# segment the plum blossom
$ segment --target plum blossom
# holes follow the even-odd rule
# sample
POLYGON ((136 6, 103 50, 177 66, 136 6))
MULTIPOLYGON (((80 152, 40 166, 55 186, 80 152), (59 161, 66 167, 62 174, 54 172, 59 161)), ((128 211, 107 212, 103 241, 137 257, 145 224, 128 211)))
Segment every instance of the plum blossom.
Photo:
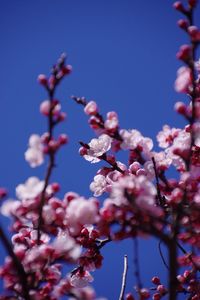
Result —
POLYGON ((67 255, 74 260, 77 260, 80 256, 81 252, 81 248, 69 234, 67 234, 66 230, 65 232, 60 230, 56 238, 53 242, 52 245, 54 249, 55 253, 55 255, 57 254, 58 256, 67 255))
POLYGON ((81 271, 79 270, 71 276, 71 282, 72 286, 76 287, 77 288, 81 288, 86 287, 89 283, 93 281, 93 278, 91 274, 87 271, 81 271))
MULTIPOLYGON (((166 156, 166 152, 162 151, 160 152, 152 152, 152 157, 154 157, 156 164, 156 166, 157 170, 162 171, 163 171, 167 170, 170 166, 172 162, 172 160, 167 154, 166 156)), ((144 163, 144 168, 146 172, 147 178, 149 179, 153 179, 155 176, 155 172, 152 160, 149 160, 144 163)))
POLYGON ((113 111, 114 112, 108 112, 107 114, 107 118, 104 124, 105 128, 109 130, 116 130, 116 128, 117 128, 119 124, 118 117, 117 113, 113 111))
POLYGON ((142 176, 140 176, 131 175, 120 178, 117 183, 113 183, 111 195, 111 199, 113 199, 116 206, 126 205, 129 204, 129 201, 132 201, 132 205, 137 205, 138 208, 142 210, 146 210, 147 211, 153 215, 159 215, 161 211, 160 208, 159 208, 155 206, 156 202, 155 201, 156 191, 155 187, 145 176, 141 175, 142 176), (127 198, 129 197, 130 199, 127 198))
POLYGON ((71 234, 78 234, 80 230, 81 230, 83 225, 96 223, 98 219, 98 208, 97 201, 95 198, 91 198, 87 200, 83 197, 79 197, 74 199, 70 201, 66 210, 66 216, 69 228, 71 234))
POLYGON ((98 109, 97 105, 95 101, 92 101, 88 102, 86 106, 85 105, 84 110, 85 114, 90 115, 95 115, 97 113, 98 109))
POLYGON ((180 130, 174 140, 172 145, 168 148, 165 150, 167 157, 167 158, 171 159, 173 165, 179 170, 184 170, 185 166, 184 160, 182 158, 185 154, 186 153, 189 151, 191 143, 191 137, 190 133, 185 130, 180 130))
POLYGON ((120 134, 123 140, 121 147, 123 149, 128 149, 133 150, 137 148, 138 146, 143 149, 142 150, 145 155, 149 156, 149 152, 152 150, 153 146, 153 142, 150 138, 144 137, 143 137, 139 131, 134 129, 128 130, 122 129, 121 131, 120 129, 120 134))
POLYGON ((20 200, 27 199, 32 199, 36 197, 42 192, 44 185, 44 181, 40 181, 37 177, 29 177, 24 184, 19 184, 16 188, 16 195, 20 200))
POLYGON ((91 140, 89 144, 88 143, 89 148, 86 155, 84 155, 84 158, 92 163, 95 163, 100 161, 99 157, 101 156, 109 150, 110 150, 112 141, 112 138, 110 137, 106 134, 103 134, 98 137, 100 138, 95 138, 91 140))
POLYGON ((179 133, 177 137, 175 138, 172 147, 173 145, 174 150, 179 149, 183 151, 184 150, 188 150, 190 147, 191 140, 191 136, 190 133, 189 133, 184 130, 180 131, 179 132, 179 133))
MULTIPOLYGON (((51 108, 51 102, 48 100, 43 101, 40 105, 40 111, 43 115, 48 116, 51 108)), ((52 113, 53 115, 57 115, 59 114, 61 110, 61 106, 59 102, 57 103, 55 103, 53 107, 52 113)))
POLYGON ((177 136, 180 129, 172 128, 171 129, 168 125, 164 125, 163 128, 163 130, 158 133, 157 138, 158 143, 161 148, 166 148, 170 146, 173 142, 174 138, 177 136))
POLYGON ((90 189, 94 194, 95 197, 102 195, 102 193, 106 190, 107 184, 106 179, 103 175, 99 174, 94 177, 94 181, 90 184, 90 189))
POLYGON ((29 163, 31 167, 35 167, 40 166, 44 161, 43 146, 40 135, 34 134, 30 136, 29 141, 29 147, 25 153, 25 160, 29 163))
POLYGON ((176 91, 180 93, 187 93, 189 90, 191 86, 192 81, 191 78, 191 71, 189 67, 187 67, 183 66, 179 68, 177 72, 177 78, 174 86, 176 91))
POLYGON ((10 217, 20 205, 20 201, 15 200, 11 199, 7 199, 9 200, 4 201, 2 205, 1 206, 0 210, 1 214, 7 217, 10 217))

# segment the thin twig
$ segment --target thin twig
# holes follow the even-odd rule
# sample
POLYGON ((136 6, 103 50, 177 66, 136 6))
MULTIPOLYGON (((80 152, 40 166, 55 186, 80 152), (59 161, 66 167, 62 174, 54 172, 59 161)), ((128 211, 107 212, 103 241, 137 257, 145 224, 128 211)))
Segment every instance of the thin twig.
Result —
POLYGON ((112 241, 111 238, 106 238, 108 239, 101 240, 97 240, 98 244, 97 246, 99 250, 103 247, 108 243, 112 241))
POLYGON ((168 270, 169 270, 169 267, 165 260, 164 255, 163 255, 161 247, 162 241, 159 241, 158 247, 159 249, 159 253, 163 262, 163 263, 168 270))
MULTIPOLYGON (((38 217, 37 236, 37 241, 39 245, 41 233, 41 228, 43 224, 43 218, 42 214, 43 208, 45 201, 45 196, 47 187, 49 183, 50 178, 52 173, 53 168, 55 164, 55 153, 52 151, 50 151, 49 154, 49 162, 46 173, 43 190, 42 190, 40 203, 39 206, 38 211, 39 219, 38 217)), ((54 108, 52 104, 53 100, 54 94, 55 89, 51 90, 48 90, 49 96, 49 100, 51 104, 49 113, 48 122, 48 130, 49 136, 48 140, 50 141, 52 139, 53 133, 53 129, 55 125, 53 121, 53 108, 54 108)))
POLYGON ((156 179, 157 195, 159 202, 160 206, 161 206, 163 207, 165 203, 164 204, 164 200, 161 194, 159 183, 159 178, 156 166, 155 158, 153 156, 152 159, 155 175, 156 179))
POLYGON ((124 300, 124 296, 126 284, 126 280, 128 267, 128 260, 127 255, 124 255, 124 268, 122 278, 122 282, 121 289, 120 293, 119 300, 124 300))

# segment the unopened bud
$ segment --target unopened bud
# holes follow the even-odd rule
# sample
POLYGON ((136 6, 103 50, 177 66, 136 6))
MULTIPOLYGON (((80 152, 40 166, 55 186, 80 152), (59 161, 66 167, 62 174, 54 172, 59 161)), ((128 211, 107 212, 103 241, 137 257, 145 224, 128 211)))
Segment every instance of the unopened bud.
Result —
POLYGON ((48 81, 47 80, 46 76, 44 74, 40 74, 37 79, 40 84, 46 86, 48 81))

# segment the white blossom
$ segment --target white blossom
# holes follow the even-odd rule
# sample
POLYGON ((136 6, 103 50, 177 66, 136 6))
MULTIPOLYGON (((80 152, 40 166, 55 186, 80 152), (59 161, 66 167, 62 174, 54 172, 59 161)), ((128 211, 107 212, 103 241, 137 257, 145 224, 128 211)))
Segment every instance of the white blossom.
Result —
POLYGON ((85 157, 84 158, 92 163, 95 163, 100 161, 99 157, 101 156, 109 150, 110 150, 111 146, 112 138, 109 136, 105 134, 103 134, 98 137, 100 138, 95 138, 91 140, 89 144, 88 144, 90 148, 87 150, 87 154, 83 156, 85 157))
POLYGON ((35 134, 34 134, 30 136, 29 141, 29 147, 25 153, 25 160, 29 163, 31 167, 36 167, 41 165, 44 161, 43 147, 40 136, 35 134))
POLYGON ((37 177, 29 177, 24 184, 19 184, 16 188, 16 195, 20 200, 27 199, 32 199, 39 195, 42 191, 44 186, 44 181, 40 181, 37 177))

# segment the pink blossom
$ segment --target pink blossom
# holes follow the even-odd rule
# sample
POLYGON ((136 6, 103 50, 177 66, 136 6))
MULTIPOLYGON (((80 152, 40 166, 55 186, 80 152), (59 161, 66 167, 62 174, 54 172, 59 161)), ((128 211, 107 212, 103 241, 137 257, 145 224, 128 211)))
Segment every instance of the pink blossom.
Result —
MULTIPOLYGON (((51 102, 48 100, 43 101, 40 105, 40 111, 43 115, 48 116, 51 108, 51 102)), ((52 113, 54 115, 60 114, 59 113, 61 109, 61 107, 60 103, 56 103, 53 108, 52 113)))
POLYGON ((191 87, 191 82, 192 84, 191 77, 191 71, 189 67, 188 67, 183 66, 179 68, 177 72, 177 78, 175 82, 175 90, 180 93, 188 93, 188 92, 191 87))
MULTIPOLYGON (((116 171, 113 171, 109 172, 106 176, 106 180, 109 185, 112 185, 114 181, 115 182, 118 181, 119 178, 122 177, 122 173, 118 171, 114 170, 116 171)), ((117 164, 120 169, 124 171, 127 169, 125 168, 123 168, 122 164, 120 165, 121 164, 117 164)))
POLYGON ((66 210, 66 215, 70 232, 70 233, 75 234, 77 234, 81 229, 83 225, 96 223, 98 219, 98 210, 97 203, 96 199, 92 198, 91 198, 87 200, 85 198, 81 197, 80 198, 76 198, 69 202, 68 206, 66 210))
POLYGON ((98 137, 100 138, 95 138, 91 140, 89 144, 88 144, 90 148, 87 150, 87 154, 83 156, 85 157, 84 158, 92 163, 95 163, 100 161, 99 157, 101 156, 108 151, 111 147, 112 138, 105 134, 103 134, 98 137))
POLYGON ((159 141, 159 146, 162 148, 166 148, 172 144, 174 139, 178 134, 178 133, 180 130, 181 129, 171 128, 167 125, 164 125, 163 128, 163 130, 158 133, 157 138, 158 143, 159 141))
POLYGON ((20 200, 27 199, 32 199, 38 196, 42 191, 44 186, 44 182, 39 180, 37 177, 29 177, 24 184, 19 184, 16 188, 16 195, 20 200))
POLYGON ((35 167, 40 166, 43 162, 44 161, 43 146, 41 139, 39 135, 34 134, 30 136, 29 141, 29 147, 25 153, 25 160, 28 161, 31 167, 35 167))
POLYGON ((71 282, 72 286, 73 286, 77 288, 82 288, 88 285, 89 283, 93 281, 93 278, 91 274, 87 271, 78 271, 72 275, 71 278, 71 282))
POLYGON ((114 204, 120 206, 129 204, 131 200, 132 202, 132 206, 136 204, 139 209, 147 211, 151 214, 154 215, 160 215, 161 211, 161 209, 154 204, 156 204, 155 200, 156 192, 155 186, 144 176, 142 175, 140 176, 130 175, 120 178, 117 182, 112 185, 111 199, 114 200, 114 204))
POLYGON ((116 129, 118 126, 119 125, 118 116, 116 112, 108 112, 107 114, 107 118, 104 124, 105 128, 109 130, 116 130, 116 129))
POLYGON ((188 150, 190 147, 191 141, 191 137, 190 133, 189 133, 184 130, 180 130, 177 137, 174 140, 173 145, 172 145, 174 149, 179 149, 183 151, 184 150, 188 150))
MULTIPOLYGON (((157 170, 162 171, 163 171, 167 170, 170 166, 172 162, 172 159, 169 158, 171 157, 167 155, 166 152, 162 151, 160 152, 153 152, 151 153, 155 160, 156 164, 156 166, 157 170)), ((155 172, 152 160, 148 160, 150 161, 146 161, 144 165, 144 170, 145 168, 148 179, 153 179, 155 176, 155 172)))
POLYGON ((88 115, 94 115, 98 112, 98 108, 96 103, 95 101, 92 101, 88 102, 84 109, 84 112, 88 115))
POLYGON ((59 232, 59 233, 54 241, 53 240, 52 247, 54 248, 55 254, 56 255, 60 256, 68 254, 67 255, 74 260, 77 260, 80 256, 81 252, 81 248, 70 235, 66 233, 68 232, 60 231, 59 232))
POLYGON ((122 129, 121 131, 120 129, 120 134, 123 140, 121 147, 123 149, 128 149, 133 150, 137 148, 139 146, 146 155, 148 156, 153 147, 153 142, 150 138, 144 137, 143 137, 139 131, 134 129, 130 130, 128 130, 122 129))
POLYGON ((4 201, 2 205, 1 206, 0 210, 1 214, 7 217, 11 217, 11 216, 16 210, 20 205, 20 201, 15 200, 11 199, 7 199, 9 200, 4 201))
POLYGON ((94 177, 94 181, 90 184, 90 189, 94 194, 95 198, 97 196, 103 195, 102 194, 106 189, 107 184, 106 180, 104 176, 99 174, 94 177))

